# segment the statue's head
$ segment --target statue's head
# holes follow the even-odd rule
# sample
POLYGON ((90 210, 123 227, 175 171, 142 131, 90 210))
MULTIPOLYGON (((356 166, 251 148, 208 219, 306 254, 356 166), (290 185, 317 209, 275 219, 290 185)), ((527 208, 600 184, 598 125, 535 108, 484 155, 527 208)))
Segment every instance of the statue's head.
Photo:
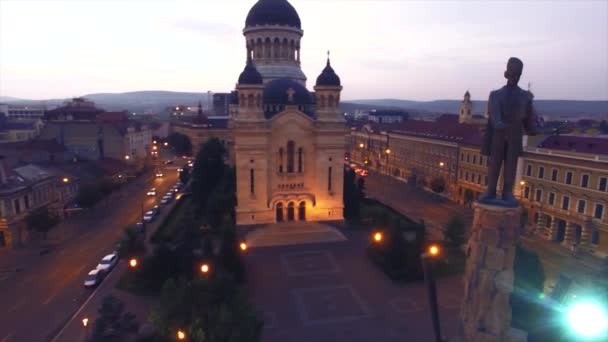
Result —
POLYGON ((508 80, 507 84, 514 86, 518 83, 523 70, 523 62, 519 59, 515 57, 510 57, 507 63, 507 68, 503 76, 508 80))

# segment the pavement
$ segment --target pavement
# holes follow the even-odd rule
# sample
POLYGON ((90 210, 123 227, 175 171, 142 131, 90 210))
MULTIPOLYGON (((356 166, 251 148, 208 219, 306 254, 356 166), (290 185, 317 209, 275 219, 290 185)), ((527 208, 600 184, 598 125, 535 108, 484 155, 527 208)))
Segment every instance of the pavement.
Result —
MULTIPOLYGON (((303 342, 348 341, 353 342, 434 341, 430 312, 426 288, 423 282, 396 285, 367 258, 365 251, 368 241, 368 234, 360 231, 342 231, 349 241, 329 242, 272 247, 250 248, 245 257, 248 275, 248 283, 255 305, 265 322, 261 342, 303 342)), ((461 336, 459 314, 463 288, 460 276, 437 279, 439 309, 443 336, 449 338, 461 336)))
MULTIPOLYGON (((107 200, 102 201, 95 209, 85 211, 63 222, 58 229, 62 231, 62 239, 51 246, 47 254, 41 254, 38 248, 28 248, 6 251, 0 255, 0 305, 3 309, 0 313, 0 342, 19 341, 49 341, 62 329, 75 313, 86 304, 96 312, 96 304, 105 289, 111 289, 114 275, 110 274, 105 285, 96 290, 85 289, 82 283, 89 270, 93 269, 103 256, 113 251, 117 243, 123 235, 123 228, 140 220, 142 202, 146 211, 153 207, 177 180, 177 172, 165 172, 165 177, 159 178, 136 179, 122 190, 115 193, 107 200), (149 187, 157 187, 157 197, 147 197, 145 193, 149 187), (95 291, 101 293, 99 297, 90 298, 95 291)), ((119 273, 123 266, 120 264, 112 273, 119 273)), ((75 341, 72 337, 65 339, 57 339, 57 341, 75 341)))
POLYGON ((473 209, 462 206, 436 194, 431 193, 422 189, 414 187, 392 177, 380 174, 371 170, 365 178, 365 190, 367 197, 376 199, 390 206, 415 221, 419 221, 424 220, 428 232, 431 238, 437 238, 442 239, 444 229, 450 218, 456 215, 462 216, 465 220, 467 227, 472 226, 473 214, 473 209))
POLYGON ((248 234, 246 238, 247 245, 252 248, 263 247, 317 243, 341 241, 345 241, 346 237, 336 228, 322 223, 314 222, 281 222, 260 227, 248 234))

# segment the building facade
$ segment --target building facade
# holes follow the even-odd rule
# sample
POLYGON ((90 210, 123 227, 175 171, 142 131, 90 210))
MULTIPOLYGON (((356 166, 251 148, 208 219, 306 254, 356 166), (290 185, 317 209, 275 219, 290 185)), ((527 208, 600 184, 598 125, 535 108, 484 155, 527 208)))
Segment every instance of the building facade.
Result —
POLYGON ((233 107, 231 122, 234 138, 237 184, 237 196, 236 219, 238 225, 264 224, 285 221, 318 221, 343 219, 343 201, 342 197, 345 124, 338 107, 342 86, 328 59, 326 67, 318 77, 312 94, 306 88, 306 77, 300 68, 300 40, 303 34, 299 17, 294 8, 285 0, 260 0, 252 8, 248 14, 244 31, 248 62, 237 83, 237 102, 233 107))
POLYGON ((171 132, 179 133, 188 136, 192 145, 192 152, 193 156, 196 156, 202 144, 213 138, 219 139, 225 147, 229 164, 234 166, 234 140, 232 131, 228 126, 228 119, 209 119, 202 114, 194 120, 176 120, 171 122, 171 132))
POLYGON ((580 246, 601 257, 608 257, 608 139, 571 136, 550 136, 537 147, 527 147, 520 164, 522 177, 519 183, 522 195, 522 203, 528 210, 528 223, 535 228, 537 232, 547 239, 561 243, 566 247, 580 246))
POLYGON ((24 119, 34 120, 43 118, 46 110, 44 107, 32 106, 21 106, 5 104, 0 104, 0 113, 5 114, 7 118, 19 120, 24 119))

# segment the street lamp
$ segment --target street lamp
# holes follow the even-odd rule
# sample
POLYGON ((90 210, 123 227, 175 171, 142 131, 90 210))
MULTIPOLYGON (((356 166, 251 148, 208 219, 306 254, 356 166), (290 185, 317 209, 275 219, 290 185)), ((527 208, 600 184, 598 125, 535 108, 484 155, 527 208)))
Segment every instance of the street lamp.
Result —
POLYGON ((157 144, 157 141, 155 140, 154 139, 153 144, 157 144))
POLYGON ((521 182, 520 180, 520 185, 523 186, 527 183, 526 182, 522 180, 521 182))
POLYGON ((82 323, 84 330, 84 339, 85 341, 88 340, 88 330, 89 324, 88 326, 89 319, 85 317, 85 318, 82 319, 82 323))
POLYGON ((246 243, 245 242, 241 242, 239 246, 242 251, 246 251, 248 247, 246 243))
POLYGON ((125 155, 124 159, 125 157, 125 160, 129 160, 130 158, 130 156, 129 155, 125 155))
POLYGON ((360 148, 364 148, 364 144, 362 143, 360 143, 359 146, 360 148))
POLYGON ((138 262, 136 258, 133 258, 129 260, 129 266, 132 268, 136 268, 138 264, 138 262))
POLYGON ((178 330, 177 335, 178 340, 185 340, 186 336, 185 332, 181 330, 178 330))
POLYGON ((375 243, 379 243, 382 242, 383 238, 383 236, 382 232, 375 232, 373 235, 373 240, 375 243))
POLYGON ((445 165, 446 164, 442 161, 440 161, 439 164, 440 167, 444 167, 445 165))
POLYGON ((436 287, 433 269, 434 263, 441 254, 441 248, 435 244, 431 244, 425 253, 423 253, 421 258, 425 281, 427 289, 431 311, 431 315, 436 342, 442 342, 441 333, 440 322, 437 304, 437 300, 436 287))
POLYGON ((69 178, 65 177, 62 179, 63 183, 68 183, 69 182, 69 178))
POLYGON ((202 264, 200 269, 203 274, 207 274, 208 273, 210 269, 208 264, 204 263, 205 264, 202 264))
POLYGON ((390 154, 391 152, 391 151, 388 147, 385 151, 386 154, 390 154))
POLYGON ((168 142, 164 142, 164 146, 168 146, 168 142))
POLYGON ((600 338, 605 341, 608 334, 608 315, 605 309, 594 301, 586 300, 584 301, 580 301, 574 304, 567 310, 566 317, 569 328, 577 335, 585 339, 596 339, 600 338))

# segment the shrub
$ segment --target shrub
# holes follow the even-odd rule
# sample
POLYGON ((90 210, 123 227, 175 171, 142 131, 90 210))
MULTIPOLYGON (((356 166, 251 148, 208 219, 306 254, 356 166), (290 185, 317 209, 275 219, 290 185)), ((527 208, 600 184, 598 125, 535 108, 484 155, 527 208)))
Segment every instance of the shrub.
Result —
POLYGON ((463 217, 459 215, 456 215, 451 217, 446 226, 445 232, 445 236, 452 246, 459 247, 465 242, 465 221, 463 217))

